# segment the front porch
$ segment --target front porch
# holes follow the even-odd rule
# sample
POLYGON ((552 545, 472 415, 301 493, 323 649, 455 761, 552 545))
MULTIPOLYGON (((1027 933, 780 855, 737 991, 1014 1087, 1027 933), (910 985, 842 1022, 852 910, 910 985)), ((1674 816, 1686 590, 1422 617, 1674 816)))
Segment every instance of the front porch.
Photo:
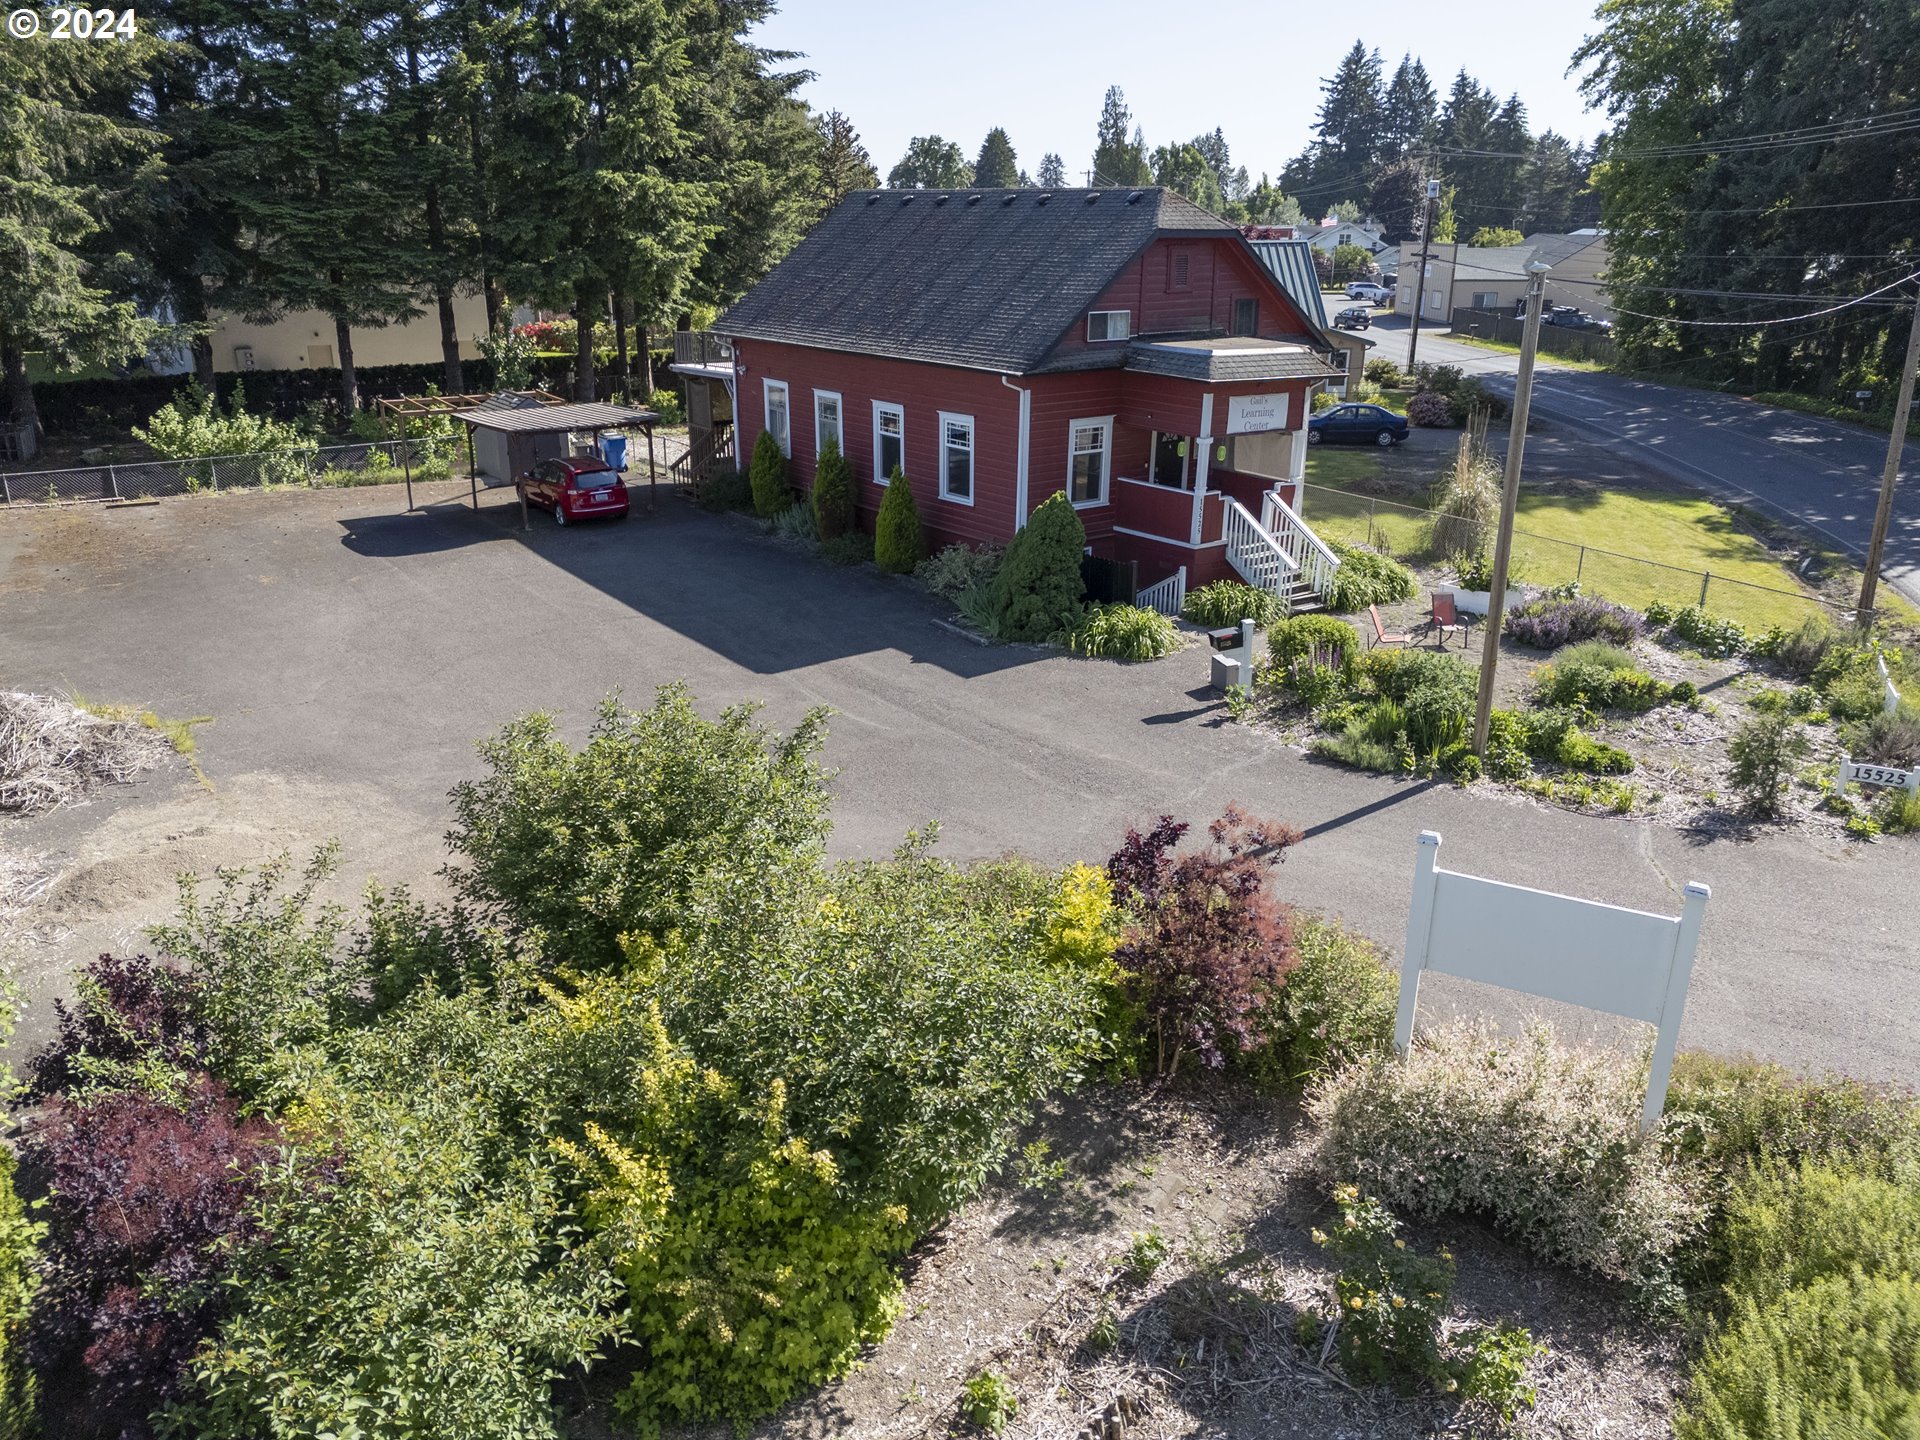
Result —
POLYGON ((1307 347, 1236 337, 1136 343, 1127 356, 1120 408, 1114 419, 1110 547, 1117 558, 1135 560, 1148 587, 1184 568, 1189 585, 1238 578, 1274 592, 1295 609, 1318 608, 1338 561, 1299 516, 1307 446, 1305 426, 1312 383, 1336 373, 1307 347))

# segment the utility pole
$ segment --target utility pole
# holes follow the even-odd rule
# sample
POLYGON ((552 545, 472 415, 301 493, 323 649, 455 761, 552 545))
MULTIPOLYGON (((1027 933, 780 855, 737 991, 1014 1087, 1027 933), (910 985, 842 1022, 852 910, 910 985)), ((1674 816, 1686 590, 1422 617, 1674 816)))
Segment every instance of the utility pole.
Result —
POLYGON ((1488 736, 1505 603, 1513 529, 1529 411, 1547 265, 1536 260, 1527 266, 1529 275, 1528 303, 1506 459, 1502 503, 1495 548, 1473 732, 1473 751, 1484 757, 1488 736))
POLYGON ((1916 299, 1901 381, 1893 417, 1888 450, 1857 611, 1857 623, 1863 628, 1871 625, 1874 615, 1878 573, 1882 560, 1885 539, 1890 522, 1893 496, 1901 461, 1916 380, 1916 368, 1920 361, 1920 297, 1916 299))
POLYGON ((1438 179, 1429 179, 1426 183, 1426 197, 1422 230, 1422 244, 1416 279, 1412 323, 1406 368, 1410 374, 1414 367, 1425 296, 1425 281, 1430 251, 1431 237, 1435 219, 1435 207, 1441 189, 1438 179))

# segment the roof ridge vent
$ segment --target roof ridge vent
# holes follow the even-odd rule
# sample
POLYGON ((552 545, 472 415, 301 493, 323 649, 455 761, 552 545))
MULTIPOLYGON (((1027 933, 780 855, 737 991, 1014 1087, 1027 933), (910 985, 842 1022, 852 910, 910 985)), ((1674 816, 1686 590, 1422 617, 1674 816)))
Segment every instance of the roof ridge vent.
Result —
POLYGON ((870 206, 876 204, 881 197, 881 194, 878 190, 870 193, 866 196, 866 203, 870 206))
POLYGON ((1036 199, 1036 204, 1043 205, 1048 204, 1053 197, 1052 192, 1042 192, 1036 199))
POLYGON ((1099 192, 1095 190, 1089 192, 1086 197, 1086 203, 1093 204, 1097 202, 1099 198, 1099 192))
POLYGON ((1003 207, 1012 205, 1019 197, 1019 191, 1010 191, 1003 196, 1001 202, 1003 207))
POLYGON ((983 197, 980 193, 973 193, 968 196, 966 202, 970 206, 979 203, 983 197))
POLYGON ((936 198, 934 203, 937 205, 944 205, 952 196, 943 192, 936 198))
POLYGON ((1136 189, 1129 193, 1126 203, 1130 205, 1138 203, 1143 197, 1144 191, 1136 189))
POLYGON ((903 206, 911 203, 914 198, 914 193, 910 190, 902 193, 901 203, 903 206))

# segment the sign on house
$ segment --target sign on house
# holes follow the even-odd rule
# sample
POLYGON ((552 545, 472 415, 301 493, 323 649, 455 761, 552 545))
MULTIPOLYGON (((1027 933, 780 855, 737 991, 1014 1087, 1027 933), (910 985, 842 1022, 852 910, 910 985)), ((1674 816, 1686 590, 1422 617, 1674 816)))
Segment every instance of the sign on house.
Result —
POLYGON ((1275 394, 1229 397, 1226 433, 1230 435, 1282 430, 1287 429, 1288 395, 1283 392, 1275 394))
POLYGON ((1395 1033, 1395 1049, 1404 1056, 1410 1047, 1421 973, 1431 970, 1653 1024, 1658 1029, 1640 1125, 1644 1133, 1653 1130, 1663 1109, 1699 933, 1710 891, 1704 883, 1687 883, 1682 915, 1668 917, 1438 869, 1439 833, 1423 832, 1420 837, 1395 1033))

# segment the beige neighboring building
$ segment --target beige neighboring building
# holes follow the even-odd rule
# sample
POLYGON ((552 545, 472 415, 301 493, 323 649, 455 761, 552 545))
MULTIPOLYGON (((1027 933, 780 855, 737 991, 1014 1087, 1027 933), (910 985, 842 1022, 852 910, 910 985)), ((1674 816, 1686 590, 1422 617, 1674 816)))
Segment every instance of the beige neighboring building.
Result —
MULTIPOLYGON (((1573 306, 1601 320, 1612 318, 1605 293, 1597 284, 1604 276, 1609 258, 1604 231, 1586 230, 1563 235, 1542 233, 1526 237, 1520 245, 1508 247, 1478 247, 1437 243, 1430 246, 1425 275, 1418 280, 1423 324, 1448 323, 1456 310, 1469 308, 1514 314, 1528 287, 1527 265, 1538 260, 1549 265, 1547 297, 1549 304, 1573 306)), ((1422 247, 1415 240, 1400 244, 1396 314, 1412 316, 1422 247)))
MULTIPOLYGON (((214 368, 220 373, 281 369, 333 369, 339 366, 335 325, 331 317, 321 311, 295 311, 269 324, 257 325, 230 315, 219 320, 211 334, 214 368)), ((443 359, 437 306, 428 298, 414 320, 380 327, 354 327, 351 336, 356 368, 400 364, 440 364, 443 359)), ((462 360, 480 359, 474 338, 488 333, 484 298, 476 291, 455 294, 454 308, 462 360)))

